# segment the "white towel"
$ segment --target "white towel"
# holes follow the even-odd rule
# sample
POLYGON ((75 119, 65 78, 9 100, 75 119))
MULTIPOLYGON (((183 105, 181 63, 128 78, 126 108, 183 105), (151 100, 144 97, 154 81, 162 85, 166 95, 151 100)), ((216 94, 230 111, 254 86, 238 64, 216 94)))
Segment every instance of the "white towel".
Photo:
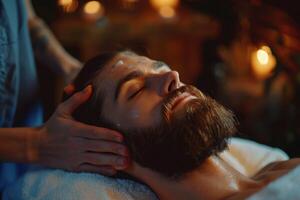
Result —
POLYGON ((111 178, 96 174, 84 173, 73 173, 60 170, 41 170, 39 171, 29 172, 17 182, 6 189, 3 195, 3 200, 155 200, 157 199, 155 195, 148 187, 133 181, 128 180, 111 178))
MULTIPOLYGON (((60 170, 41 170, 39 171, 29 172, 15 183, 7 188, 4 192, 3 196, 3 200, 53 200, 108 200, 155 200, 157 199, 154 193, 146 186, 129 180, 115 179, 95 174, 85 173, 73 173, 60 170)), ((283 151, 250 141, 236 138, 233 138, 230 143, 228 150, 221 154, 221 157, 242 173, 248 176, 255 174, 256 172, 269 163, 275 161, 288 159, 288 157, 283 151)))

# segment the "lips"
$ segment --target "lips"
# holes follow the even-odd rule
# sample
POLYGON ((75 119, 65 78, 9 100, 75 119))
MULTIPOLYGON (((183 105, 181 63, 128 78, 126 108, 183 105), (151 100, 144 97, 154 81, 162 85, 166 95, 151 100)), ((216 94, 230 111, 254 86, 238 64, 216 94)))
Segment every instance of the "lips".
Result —
POLYGON ((203 98, 205 97, 198 89, 193 86, 189 85, 185 85, 173 91, 163 100, 162 105, 162 116, 163 114, 165 120, 168 121, 172 118, 171 117, 172 113, 177 112, 182 110, 181 108, 188 102, 193 99, 199 98, 203 98))
POLYGON ((185 92, 181 94, 171 102, 171 110, 174 111, 177 109, 178 109, 190 100, 193 99, 197 98, 196 97, 187 92, 185 92))

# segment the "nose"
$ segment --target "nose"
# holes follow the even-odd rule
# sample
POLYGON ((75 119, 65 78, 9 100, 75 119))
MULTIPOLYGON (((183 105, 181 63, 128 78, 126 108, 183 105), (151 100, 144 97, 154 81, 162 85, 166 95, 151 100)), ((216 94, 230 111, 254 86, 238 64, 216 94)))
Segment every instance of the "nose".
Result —
POLYGON ((169 71, 157 75, 155 79, 152 80, 156 83, 153 84, 156 85, 156 88, 160 95, 162 96, 166 95, 171 92, 179 88, 181 84, 180 82, 179 73, 176 71, 169 71))

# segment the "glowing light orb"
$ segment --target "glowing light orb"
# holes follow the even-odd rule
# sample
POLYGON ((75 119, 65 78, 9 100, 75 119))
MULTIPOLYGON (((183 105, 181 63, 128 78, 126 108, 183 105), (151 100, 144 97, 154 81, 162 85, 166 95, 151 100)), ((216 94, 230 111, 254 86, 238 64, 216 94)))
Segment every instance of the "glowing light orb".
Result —
POLYGON ((100 13, 103 11, 103 7, 102 6, 100 3, 101 2, 95 1, 91 1, 87 2, 84 6, 84 12, 87 14, 92 14, 90 15, 100 13))
POLYGON ((58 0, 58 5, 62 7, 63 11, 68 13, 73 12, 78 8, 78 1, 76 0, 58 0))
POLYGON ((174 17, 176 13, 175 12, 174 8, 170 7, 163 7, 159 9, 159 12, 162 17, 166 18, 170 18, 174 17))
POLYGON ((262 65, 266 65, 269 61, 269 57, 268 52, 264 51, 266 50, 259 49, 256 54, 258 60, 262 65))
POLYGON ((67 6, 71 4, 72 4, 73 0, 59 0, 58 3, 60 6, 67 6))
POLYGON ((180 0, 150 0, 150 2, 155 8, 159 9, 163 7, 176 7, 178 5, 179 1, 180 0))
POLYGON ((176 14, 176 13, 175 9, 179 2, 179 0, 150 0, 150 2, 152 5, 159 13, 163 18, 171 18, 175 16, 176 14))
POLYGON ((270 75, 270 74, 276 65, 276 59, 272 53, 271 49, 267 46, 262 46, 262 47, 252 53, 251 59, 252 67, 254 72, 258 78, 265 78, 270 75))

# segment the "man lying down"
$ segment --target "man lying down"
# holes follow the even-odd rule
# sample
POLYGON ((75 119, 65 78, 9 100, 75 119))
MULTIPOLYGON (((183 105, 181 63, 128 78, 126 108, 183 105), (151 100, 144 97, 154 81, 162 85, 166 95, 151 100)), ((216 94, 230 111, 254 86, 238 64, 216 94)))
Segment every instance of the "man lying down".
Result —
MULTIPOLYGON (((236 120, 233 113, 194 87, 180 82, 178 73, 162 62, 153 60, 128 51, 102 54, 88 61, 74 83, 76 90, 81 90, 91 83, 94 91, 92 97, 75 112, 74 118, 85 123, 118 130, 123 133, 130 152, 132 163, 130 167, 123 171, 148 186, 157 195, 121 196, 122 191, 115 188, 104 195, 100 189, 107 181, 114 182, 114 178, 106 178, 100 175, 84 174, 77 174, 55 170, 48 170, 45 177, 45 172, 35 172, 26 175, 21 180, 6 191, 3 199, 14 196, 19 192, 24 195, 33 194, 33 199, 42 194, 42 199, 59 198, 59 193, 65 199, 94 199, 144 199, 179 200, 186 199, 190 200, 209 199, 245 199, 265 188, 268 184, 286 174, 300 163, 298 159, 271 163, 260 170, 256 170, 250 177, 233 167, 231 162, 221 156, 228 145, 228 141, 236 132, 236 120), (59 186, 72 185, 72 188, 63 189, 59 186), (40 175, 45 179, 38 179, 40 175), (58 176, 52 175, 56 173, 60 174, 58 176), (101 179, 106 181, 96 182, 101 179)), ((261 150, 264 156, 258 159, 266 161, 271 154, 266 154, 267 150, 261 150)), ((246 143, 246 151, 251 151, 252 146, 246 143)), ((250 159, 256 160, 254 153, 250 159)), ((242 159, 248 159, 241 154, 242 159)), ((115 179, 119 184, 121 179, 115 179)), ((265 149, 261 147, 257 149, 265 149)))

